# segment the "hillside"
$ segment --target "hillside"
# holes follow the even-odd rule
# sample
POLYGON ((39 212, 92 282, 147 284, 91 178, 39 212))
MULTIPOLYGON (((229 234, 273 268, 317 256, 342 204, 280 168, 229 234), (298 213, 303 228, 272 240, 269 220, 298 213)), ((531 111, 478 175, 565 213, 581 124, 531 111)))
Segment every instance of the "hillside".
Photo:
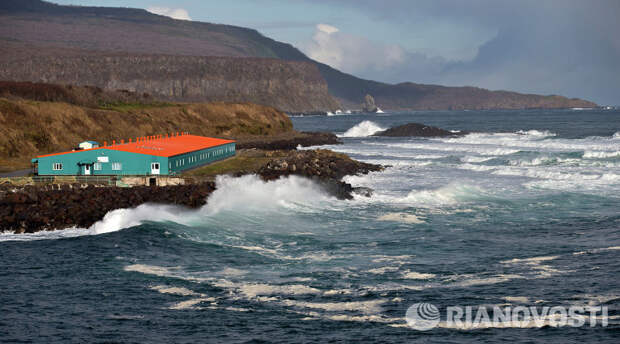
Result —
POLYGON ((138 93, 149 93, 163 101, 206 102, 214 101, 237 102, 251 102, 275 107, 284 111, 293 111, 334 110, 340 106, 328 93, 327 86, 315 65, 306 62, 286 61, 275 59, 211 57, 148 55, 131 56, 113 55, 98 55, 96 56, 66 57, 47 56, 7 63, 0 70, 0 80, 24 80, 35 81, 40 80, 51 83, 82 85, 91 85, 110 90, 122 89, 131 90, 138 93))
POLYGON ((194 103, 190 104, 174 103, 131 103, 123 102, 124 96, 116 102, 109 93, 104 101, 96 101, 100 106, 84 106, 72 104, 62 101, 40 101, 32 100, 60 89, 66 91, 61 98, 76 99, 77 103, 95 99, 97 95, 89 94, 90 88, 51 86, 47 89, 46 85, 38 85, 35 91, 30 92, 29 99, 20 98, 14 93, 5 90, 0 99, 0 166, 5 170, 28 167, 31 158, 40 154, 69 150, 79 142, 89 139, 101 142, 125 139, 148 135, 186 131, 194 134, 219 137, 250 137, 293 133, 292 123, 285 114, 273 108, 249 103, 194 103))
POLYGON ((97 73, 100 87, 111 89, 124 85, 131 90, 150 93, 154 96, 184 101, 224 100, 235 101, 251 101, 274 106, 286 111, 334 110, 339 106, 332 96, 347 108, 359 108, 366 94, 372 95, 379 106, 385 109, 462 109, 591 107, 597 104, 581 100, 555 96, 528 95, 502 91, 493 91, 472 87, 448 87, 410 83, 394 85, 361 79, 312 60, 292 46, 263 36, 254 30, 234 26, 175 20, 137 9, 60 6, 36 0, 4 0, 0 6, 0 78, 15 80, 69 82, 85 85, 92 81, 85 77, 95 70, 103 69, 108 74, 97 73), (183 65, 190 56, 220 56, 217 63, 206 63, 211 66, 226 65, 216 80, 205 78, 218 69, 205 69, 194 76, 189 67, 179 73, 171 70, 183 65), (56 68, 41 76, 48 63, 53 62, 60 68, 69 65, 55 63, 68 58, 74 59, 70 72, 56 68), (139 60, 142 68, 140 72, 130 77, 125 73, 132 59, 139 60), (151 81, 160 77, 172 80, 166 85, 151 81), (27 64, 32 71, 16 71, 21 64, 27 64), (223 62, 233 57, 242 58, 229 62, 223 62), (315 65, 300 67, 299 62, 315 65), (265 85, 274 92, 264 92, 265 85), (86 58, 86 64, 75 61, 86 58), (264 58, 258 62, 250 57, 264 58))

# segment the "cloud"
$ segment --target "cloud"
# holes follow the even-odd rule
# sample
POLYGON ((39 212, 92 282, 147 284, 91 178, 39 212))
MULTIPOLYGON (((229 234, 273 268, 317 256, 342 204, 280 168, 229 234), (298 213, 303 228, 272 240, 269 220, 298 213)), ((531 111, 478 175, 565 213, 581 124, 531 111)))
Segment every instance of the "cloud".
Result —
POLYGON ((174 19, 183 20, 187 20, 191 21, 192 20, 188 13, 188 11, 182 8, 175 8, 159 7, 156 6, 147 8, 147 11, 156 14, 169 17, 174 19))
POLYGON ((378 43, 363 37, 341 32, 337 27, 326 24, 317 24, 312 41, 302 46, 302 50, 311 58, 346 72, 372 78, 376 77, 392 79, 402 77, 401 73, 404 68, 409 69, 408 74, 418 74, 423 71, 438 70, 444 62, 443 59, 429 58, 423 54, 414 54, 407 51, 398 45, 378 43))
POLYGON ((329 35, 335 33, 339 31, 339 29, 333 26, 326 24, 321 24, 323 23, 316 25, 317 30, 321 32, 325 33, 329 35))
POLYGON ((423 0, 416 1, 394 0, 387 3, 368 0, 315 0, 319 3, 342 7, 347 6, 366 15, 369 23, 362 30, 356 29, 353 36, 342 30, 329 34, 317 28, 310 43, 301 49, 316 59, 359 76, 389 82, 408 81, 452 85, 470 85, 488 88, 586 98, 602 104, 620 104, 620 24, 616 17, 620 11, 620 0, 524 0, 520 1, 478 0, 465 1, 423 0), (399 44, 393 45, 369 40, 363 36, 371 36, 375 25, 388 26, 410 34, 400 37, 385 37, 399 44), (470 49, 461 49, 464 35, 469 45, 470 49), (459 47, 454 54, 449 52, 450 47, 459 47), (413 36, 420 38, 411 44, 413 36))

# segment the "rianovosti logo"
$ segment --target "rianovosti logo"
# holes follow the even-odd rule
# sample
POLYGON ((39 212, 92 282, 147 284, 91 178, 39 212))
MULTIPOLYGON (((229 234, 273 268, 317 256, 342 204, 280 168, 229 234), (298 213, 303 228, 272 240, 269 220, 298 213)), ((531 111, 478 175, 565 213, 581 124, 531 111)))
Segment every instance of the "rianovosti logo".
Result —
POLYGON ((496 306, 492 307, 478 306, 452 306, 446 307, 444 317, 436 305, 429 303, 416 303, 407 308, 406 319, 408 325, 415 330, 424 331, 430 330, 438 326, 447 328, 460 329, 511 328, 528 328, 549 326, 554 327, 561 327, 565 326, 576 327, 586 326, 593 327, 598 326, 607 327, 609 319, 607 306, 546 306, 542 307, 530 306, 502 307, 496 306))
POLYGON ((440 313, 438 309, 435 305, 428 303, 416 303, 409 307, 406 313, 406 319, 407 323, 411 328, 422 331, 430 330, 438 325, 440 321, 440 313))

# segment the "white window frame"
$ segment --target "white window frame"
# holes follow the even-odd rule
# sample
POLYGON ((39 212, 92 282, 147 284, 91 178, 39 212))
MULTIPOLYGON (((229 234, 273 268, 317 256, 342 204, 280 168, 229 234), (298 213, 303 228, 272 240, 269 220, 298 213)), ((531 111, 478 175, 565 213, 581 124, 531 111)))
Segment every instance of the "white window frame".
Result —
POLYGON ((122 163, 118 162, 113 162, 112 165, 112 170, 117 171, 121 171, 122 169, 122 163))
POLYGON ((93 170, 97 171, 101 171, 102 169, 102 163, 100 162, 95 162, 93 166, 93 170))
POLYGON ((57 171, 63 170, 63 164, 61 163, 53 163, 52 170, 57 171))

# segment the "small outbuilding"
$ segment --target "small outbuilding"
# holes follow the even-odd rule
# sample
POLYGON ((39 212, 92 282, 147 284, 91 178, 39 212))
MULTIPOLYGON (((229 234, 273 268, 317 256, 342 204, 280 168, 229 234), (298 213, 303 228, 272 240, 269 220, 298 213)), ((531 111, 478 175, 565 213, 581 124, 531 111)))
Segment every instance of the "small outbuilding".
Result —
POLYGON ((192 135, 185 133, 179 133, 171 135, 160 135, 136 138, 132 143, 132 139, 109 145, 105 142, 102 147, 93 141, 84 141, 97 144, 97 147, 52 154, 43 155, 31 160, 36 167, 37 174, 43 176, 67 175, 71 176, 108 175, 124 175, 135 176, 158 175, 171 175, 230 157, 235 155, 235 141, 192 135))
POLYGON ((83 150, 88 149, 98 148, 99 147, 99 143, 95 141, 85 141, 80 143, 79 143, 78 147, 83 150))

